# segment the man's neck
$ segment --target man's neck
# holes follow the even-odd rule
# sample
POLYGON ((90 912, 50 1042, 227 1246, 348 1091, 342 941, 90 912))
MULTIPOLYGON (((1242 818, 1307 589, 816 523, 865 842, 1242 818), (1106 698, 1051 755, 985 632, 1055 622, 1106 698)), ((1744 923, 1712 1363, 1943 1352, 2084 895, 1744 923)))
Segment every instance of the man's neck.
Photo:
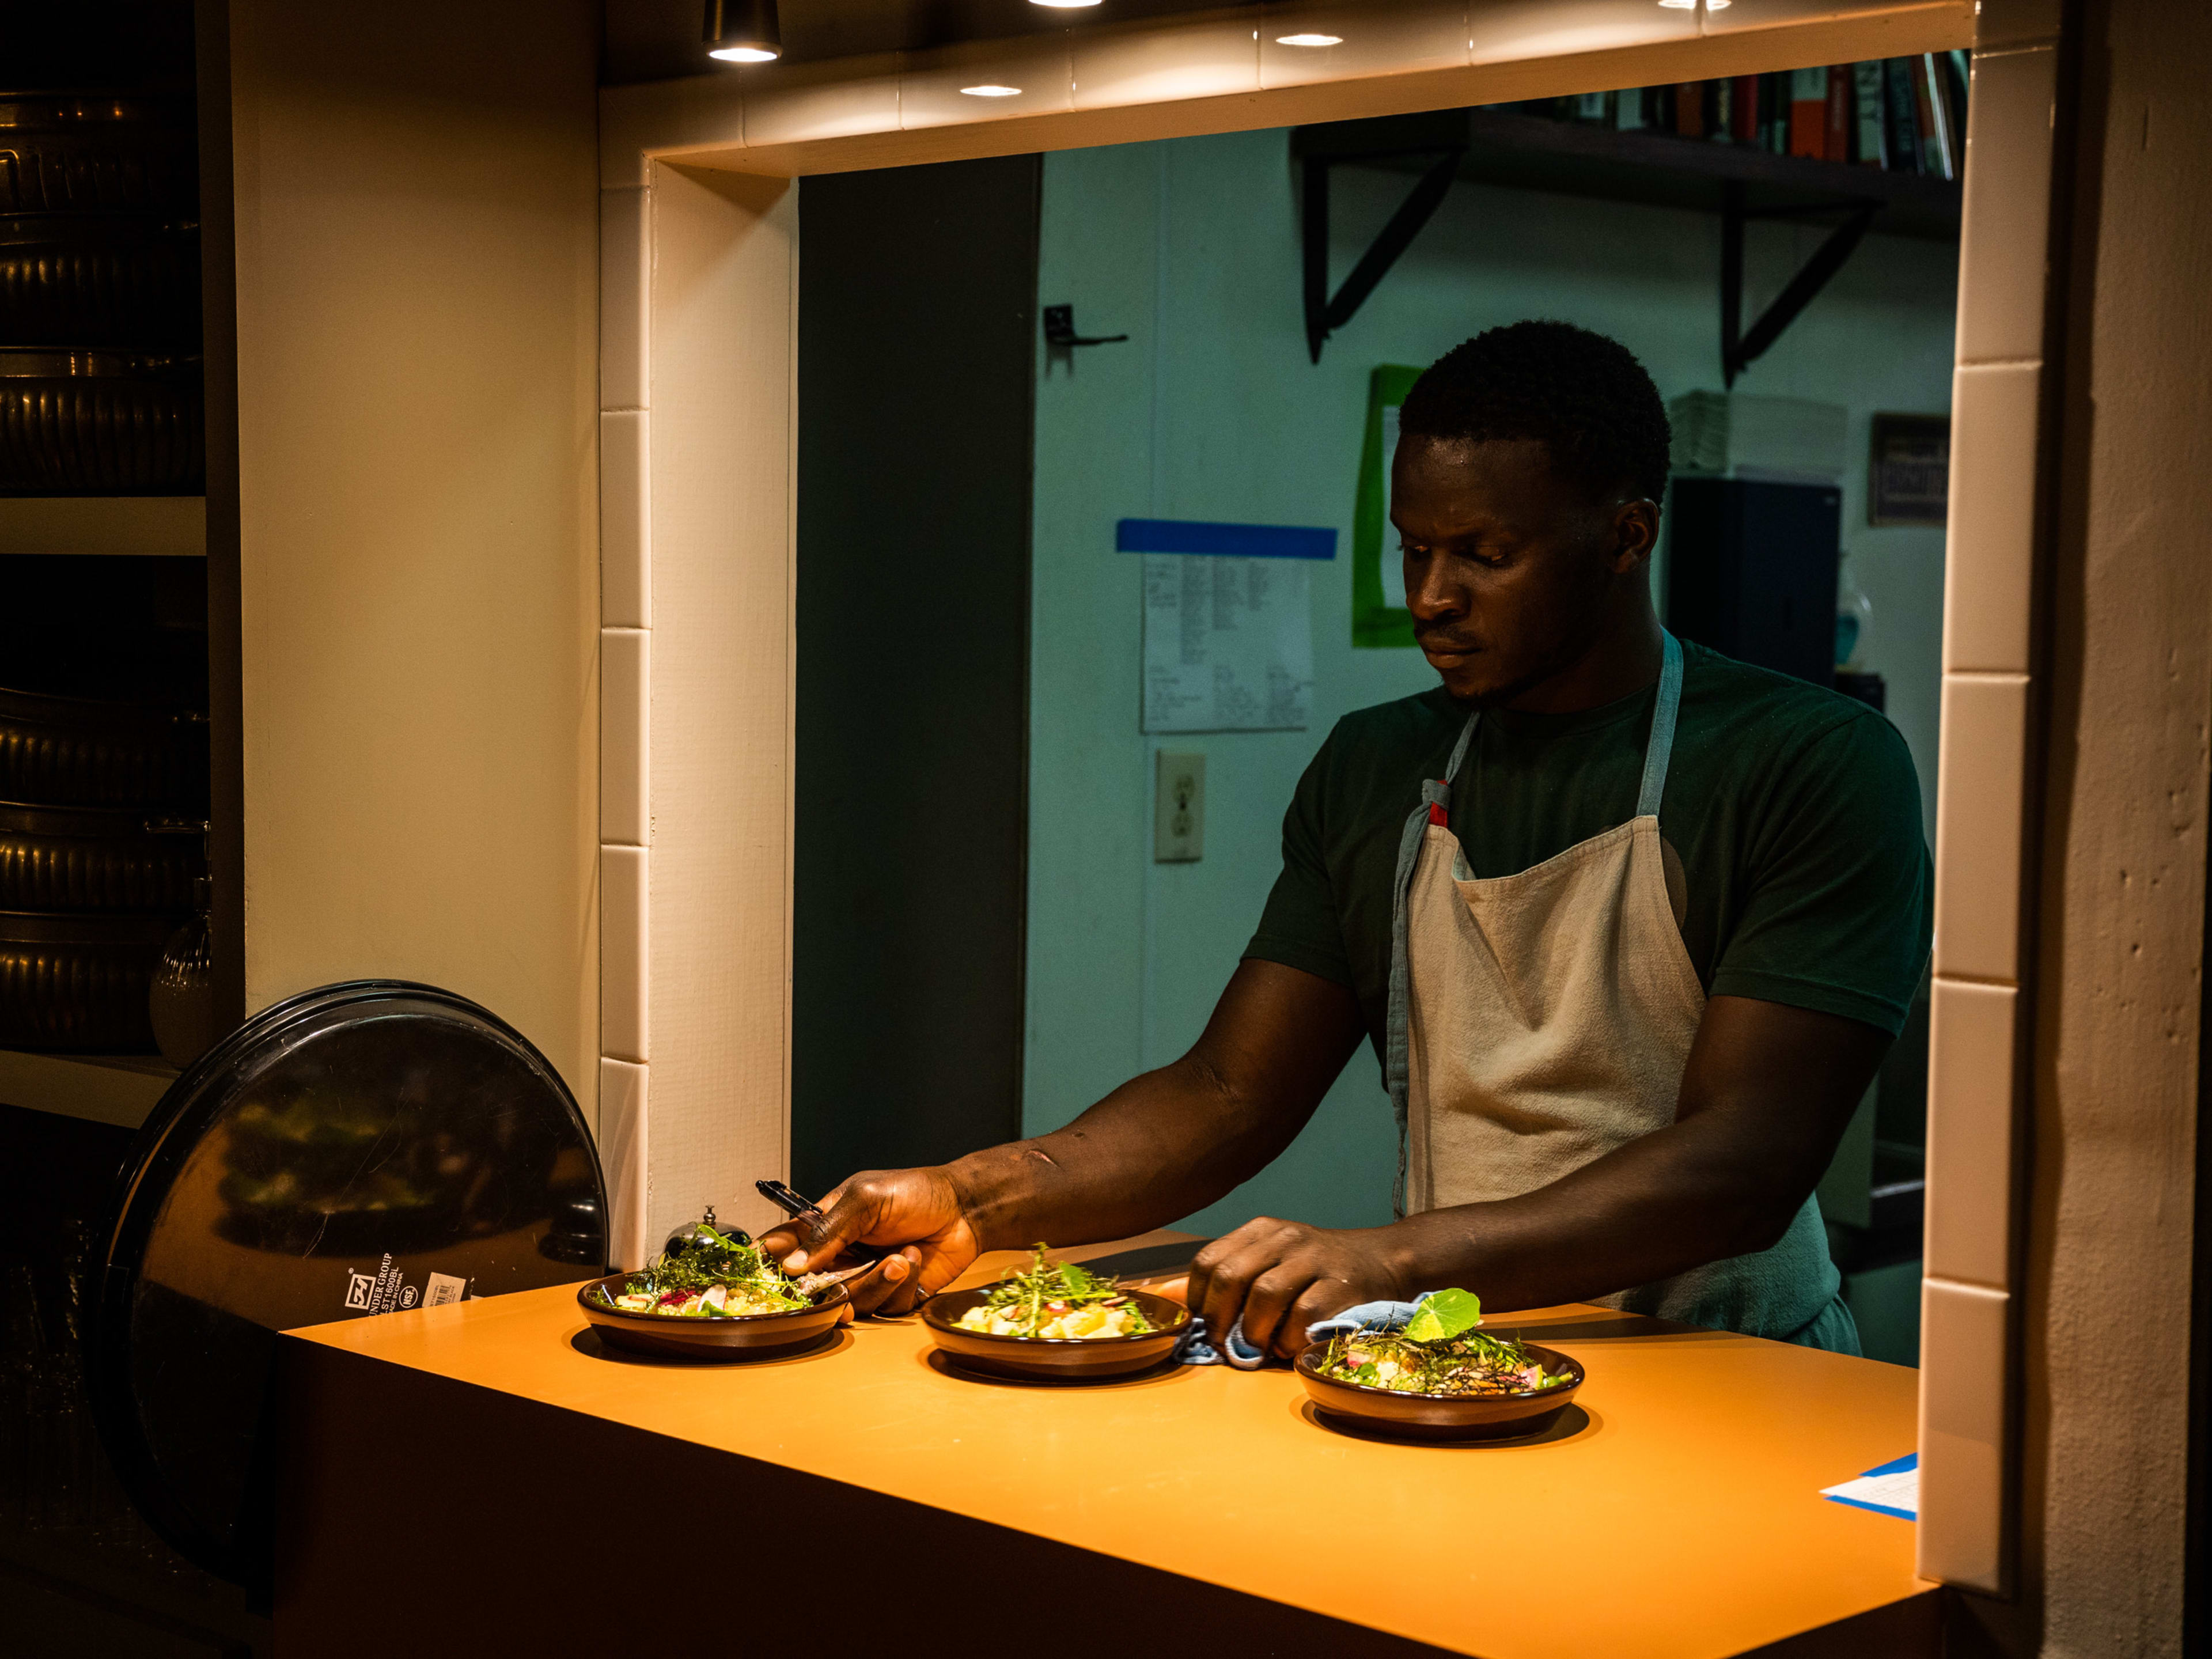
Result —
POLYGON ((1572 663, 1503 702, 1502 707, 1516 712, 1542 714, 1577 713, 1606 705, 1644 690, 1658 678, 1663 661, 1663 633, 1650 601, 1648 587, 1639 583, 1572 663))

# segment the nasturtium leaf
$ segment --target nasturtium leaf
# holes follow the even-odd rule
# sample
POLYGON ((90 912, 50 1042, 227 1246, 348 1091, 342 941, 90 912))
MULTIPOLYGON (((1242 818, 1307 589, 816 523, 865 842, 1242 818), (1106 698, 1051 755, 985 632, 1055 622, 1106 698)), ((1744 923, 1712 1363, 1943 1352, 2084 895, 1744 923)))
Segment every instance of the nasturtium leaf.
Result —
POLYGON ((1069 1262, 1062 1265, 1063 1282, 1070 1291, 1078 1294, 1087 1292, 1094 1287, 1095 1282, 1091 1275, 1079 1264, 1069 1262))
POLYGON ((1480 1298, 1472 1293, 1460 1289, 1448 1289, 1433 1293, 1419 1309, 1405 1329, 1404 1335, 1413 1341, 1425 1342, 1443 1340, 1461 1335, 1481 1323, 1480 1298))

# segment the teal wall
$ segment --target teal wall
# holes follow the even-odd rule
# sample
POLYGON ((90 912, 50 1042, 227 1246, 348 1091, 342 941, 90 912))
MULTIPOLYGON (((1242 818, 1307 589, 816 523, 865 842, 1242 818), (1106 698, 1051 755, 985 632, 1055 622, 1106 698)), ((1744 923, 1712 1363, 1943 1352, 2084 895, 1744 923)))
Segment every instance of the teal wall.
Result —
MULTIPOLYGON (((1056 1127, 1133 1073, 1171 1061, 1195 1039, 1250 935, 1279 865, 1280 817, 1299 774, 1338 716, 1435 684, 1419 652, 1350 647, 1350 529, 1369 371, 1382 362, 1425 364, 1481 328, 1530 316, 1562 317, 1619 337, 1642 357, 1666 397, 1717 385, 1718 221, 1708 216, 1461 185, 1351 324, 1310 364, 1304 342, 1295 184, 1284 133, 1273 131, 1064 152, 1045 158, 1039 302, 1074 304, 1079 332, 1131 334, 1130 342, 1041 357, 1036 433, 1025 1132, 1056 1127), (1141 559, 1113 552, 1115 521, 1125 515, 1337 526, 1340 556, 1314 575, 1314 722, 1308 732, 1148 738, 1138 731, 1141 559), (1206 856, 1194 865, 1151 862, 1152 751, 1162 746, 1206 755, 1206 856)), ((1872 412, 1948 410, 1956 250, 1875 235, 1739 388, 1845 403, 1860 458, 1872 412)), ((1395 1141, 1372 1051, 1361 1050, 1297 1143, 1270 1169, 1190 1222, 1215 1232, 1264 1212, 1338 1227, 1387 1222, 1395 1141)), ((1865 526, 1863 466, 1844 478, 1844 550, 1877 611, 1867 665, 1888 676, 1891 711, 1917 757, 1933 833, 1942 532, 1865 526)), ((1334 280, 1340 281, 1411 181, 1346 168, 1335 174, 1334 280)), ((1756 226, 1747 264, 1749 315, 1779 289, 1820 233, 1756 226)))

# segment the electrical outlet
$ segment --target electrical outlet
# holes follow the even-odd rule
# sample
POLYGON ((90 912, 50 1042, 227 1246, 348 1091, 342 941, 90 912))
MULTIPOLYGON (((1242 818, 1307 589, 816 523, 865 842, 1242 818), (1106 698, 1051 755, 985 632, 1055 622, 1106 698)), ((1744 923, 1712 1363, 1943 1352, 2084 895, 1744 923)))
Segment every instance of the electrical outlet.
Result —
POLYGON ((1203 849, 1205 756, 1195 753, 1173 753, 1163 750, 1156 752, 1155 862, 1189 862, 1201 860, 1203 849))

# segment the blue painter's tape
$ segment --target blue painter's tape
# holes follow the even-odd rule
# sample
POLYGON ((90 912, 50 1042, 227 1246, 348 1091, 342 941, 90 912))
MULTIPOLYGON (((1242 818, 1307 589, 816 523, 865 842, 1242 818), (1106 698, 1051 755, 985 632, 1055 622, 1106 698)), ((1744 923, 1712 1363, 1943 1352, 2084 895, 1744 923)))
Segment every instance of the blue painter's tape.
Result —
POLYGON ((1284 526, 1124 518, 1117 524, 1116 550, 1121 552, 1163 553, 1330 560, 1334 557, 1337 532, 1334 528, 1284 526))

